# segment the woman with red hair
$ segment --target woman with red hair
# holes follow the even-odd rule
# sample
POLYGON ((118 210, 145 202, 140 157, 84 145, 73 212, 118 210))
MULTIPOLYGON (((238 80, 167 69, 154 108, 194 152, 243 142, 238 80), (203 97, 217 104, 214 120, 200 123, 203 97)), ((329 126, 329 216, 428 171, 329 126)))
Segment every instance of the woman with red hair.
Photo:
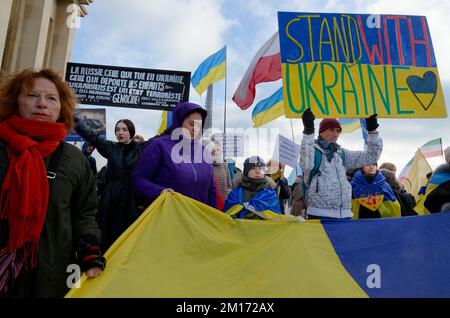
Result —
POLYGON ((95 181, 89 163, 80 150, 74 146, 64 142, 67 132, 73 127, 74 109, 76 102, 73 92, 57 73, 49 69, 37 70, 25 70, 6 79, 0 86, 0 252, 2 256, 16 254, 17 265, 21 270, 16 280, 0 284, 0 296, 33 297, 63 297, 68 290, 66 282, 68 266, 76 262, 89 277, 99 276, 105 265, 105 260, 98 249, 100 234, 95 218, 97 211, 97 200, 95 190, 95 181))

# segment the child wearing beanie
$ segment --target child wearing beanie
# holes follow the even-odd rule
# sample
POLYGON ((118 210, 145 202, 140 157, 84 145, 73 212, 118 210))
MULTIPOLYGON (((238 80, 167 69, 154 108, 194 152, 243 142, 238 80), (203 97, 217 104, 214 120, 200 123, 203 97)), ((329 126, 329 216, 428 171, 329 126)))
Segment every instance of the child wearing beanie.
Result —
POLYGON ((230 192, 224 207, 224 212, 226 212, 234 218, 245 219, 265 219, 263 211, 271 211, 272 213, 281 214, 280 208, 275 189, 277 184, 269 177, 265 177, 265 162, 258 155, 245 159, 244 165, 243 176, 238 182, 238 186, 230 192))

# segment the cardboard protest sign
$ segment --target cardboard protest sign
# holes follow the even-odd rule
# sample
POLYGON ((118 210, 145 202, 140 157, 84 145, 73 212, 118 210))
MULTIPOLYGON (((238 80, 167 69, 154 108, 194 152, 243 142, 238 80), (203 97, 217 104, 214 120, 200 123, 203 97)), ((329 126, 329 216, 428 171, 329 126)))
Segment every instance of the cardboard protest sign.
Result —
POLYGON ((425 16, 309 13, 279 12, 278 15, 285 111, 286 117, 300 117, 306 108, 311 107, 316 117, 367 117, 374 113, 381 117, 413 117, 417 118, 448 117, 428 25, 425 16))
POLYGON ((162 110, 171 111, 174 106, 180 102, 189 100, 190 72, 182 72, 176 71, 118 67, 114 66, 95 65, 75 63, 67 63, 66 80, 74 90, 81 104, 111 106, 162 110))
POLYGON ((273 158, 278 161, 294 168, 295 169, 298 164, 299 157, 300 153, 300 145, 299 145, 285 137, 281 135, 279 135, 275 146, 273 158))

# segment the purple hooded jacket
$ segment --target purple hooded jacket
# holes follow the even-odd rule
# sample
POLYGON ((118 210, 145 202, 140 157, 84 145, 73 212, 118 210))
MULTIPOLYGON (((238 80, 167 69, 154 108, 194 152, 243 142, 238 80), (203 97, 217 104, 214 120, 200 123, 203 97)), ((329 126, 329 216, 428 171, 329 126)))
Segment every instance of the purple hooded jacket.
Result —
POLYGON ((210 158, 205 158, 201 155, 205 152, 200 140, 193 140, 185 138, 181 138, 176 140, 171 140, 171 134, 174 129, 181 127, 184 120, 189 114, 196 111, 202 114, 203 122, 206 117, 206 111, 198 105, 192 103, 184 102, 179 104, 173 109, 172 124, 168 134, 150 140, 146 146, 142 154, 139 162, 132 176, 132 185, 135 192, 138 196, 144 200, 145 204, 149 204, 155 200, 165 188, 171 188, 175 191, 191 198, 209 205, 213 207, 217 206, 216 190, 214 180, 213 169, 210 158), (174 151, 176 160, 180 160, 181 154, 184 160, 181 162, 174 162, 171 156, 173 146, 179 151, 174 151), (185 153, 184 149, 191 149, 185 153), (181 148, 184 144, 185 148, 181 148))

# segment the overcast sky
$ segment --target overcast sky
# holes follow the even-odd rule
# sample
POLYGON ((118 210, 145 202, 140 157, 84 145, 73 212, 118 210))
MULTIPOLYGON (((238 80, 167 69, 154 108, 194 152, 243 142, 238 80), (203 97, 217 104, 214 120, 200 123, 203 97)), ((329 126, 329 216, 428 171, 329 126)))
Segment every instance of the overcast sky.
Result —
MULTIPOLYGON (((227 71, 226 88, 227 128, 252 128, 251 108, 246 111, 240 110, 231 99, 254 54, 278 28, 277 11, 421 15, 427 16, 439 72, 449 113, 450 93, 450 60, 445 52, 450 52, 450 25, 448 21, 450 14, 450 1, 440 0, 336 1, 274 0, 142 0, 97 0, 87 7, 89 15, 81 19, 81 26, 76 31, 73 46, 71 62, 194 72, 202 61, 227 44, 227 71)), ((450 123, 447 119, 381 119, 379 130, 384 142, 384 149, 379 163, 388 161, 396 164, 399 172, 413 155, 416 149, 431 139, 442 137, 444 148, 450 145, 450 123)), ((159 124, 161 111, 139 110, 108 107, 107 112, 107 137, 115 141, 113 129, 116 120, 129 117, 135 124, 137 133, 143 135, 146 139, 154 135, 159 124)), ((223 128, 225 80, 214 83, 214 104, 213 127, 223 128)), ((267 135, 266 128, 279 129, 280 134, 292 139, 291 120, 280 118, 255 131, 262 136, 267 135)), ((266 161, 271 157, 275 142, 274 138, 263 138, 268 144, 246 145, 246 155, 260 154, 266 161)), ((360 130, 351 134, 341 135, 339 142, 343 147, 354 150, 363 149, 360 130)), ((272 94, 282 84, 278 82, 257 85, 256 103, 272 94)), ((301 119, 292 120, 295 142, 300 143, 302 128, 301 119)), ((201 98, 191 86, 190 101, 204 105, 206 91, 201 98)), ((429 161, 433 167, 443 161, 438 158, 429 161)), ((99 168, 106 162, 97 155, 99 168)), ((321 120, 316 120, 317 127, 321 120)))

